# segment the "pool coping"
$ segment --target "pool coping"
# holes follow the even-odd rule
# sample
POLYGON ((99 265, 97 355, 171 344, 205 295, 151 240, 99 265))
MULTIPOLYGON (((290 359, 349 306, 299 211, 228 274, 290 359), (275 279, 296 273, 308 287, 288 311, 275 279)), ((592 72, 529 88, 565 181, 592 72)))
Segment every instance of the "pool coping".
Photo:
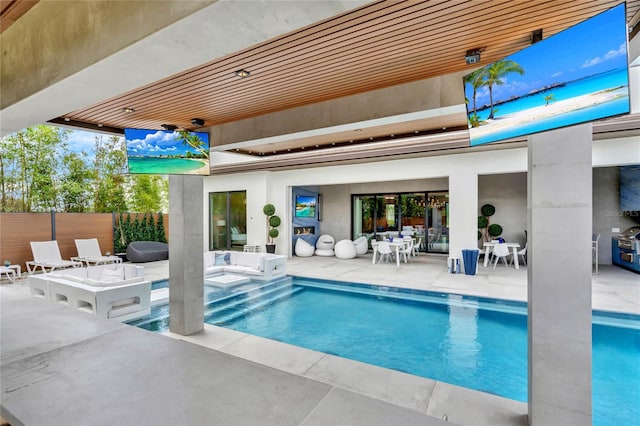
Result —
POLYGON ((373 398, 463 426, 498 425, 523 425, 527 423, 528 404, 491 394, 344 358, 257 336, 204 323, 204 330, 189 336, 184 336, 167 331, 161 335, 202 346, 269 367, 373 398))

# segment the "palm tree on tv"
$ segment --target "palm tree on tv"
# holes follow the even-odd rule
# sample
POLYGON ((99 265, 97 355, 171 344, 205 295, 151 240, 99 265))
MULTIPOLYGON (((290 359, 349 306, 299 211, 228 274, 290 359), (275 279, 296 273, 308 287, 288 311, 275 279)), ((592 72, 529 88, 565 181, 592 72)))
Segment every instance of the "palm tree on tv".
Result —
POLYGON ((485 79, 488 73, 487 69, 483 67, 469 74, 464 77, 464 83, 470 84, 473 90, 472 103, 473 101, 473 113, 470 118, 475 128, 478 122, 476 108, 476 100, 477 92, 479 88, 485 85, 485 79))
POLYGON ((550 93, 550 94, 544 96, 545 104, 545 106, 548 106, 551 101, 555 101, 556 100, 554 94, 550 93))
POLYGON ((204 148, 207 148, 206 143, 200 139, 196 133, 185 130, 179 130, 178 132, 179 138, 183 140, 183 145, 188 145, 196 150, 200 153, 203 158, 209 158, 209 152, 204 148))
POLYGON ((504 84, 503 78, 510 73, 517 73, 522 76, 525 72, 524 70, 517 62, 510 60, 504 60, 504 59, 495 62, 487 67, 486 68, 487 72, 485 84, 489 89, 490 105, 490 112, 488 119, 494 118, 494 108, 492 92, 494 85, 498 86, 504 84))

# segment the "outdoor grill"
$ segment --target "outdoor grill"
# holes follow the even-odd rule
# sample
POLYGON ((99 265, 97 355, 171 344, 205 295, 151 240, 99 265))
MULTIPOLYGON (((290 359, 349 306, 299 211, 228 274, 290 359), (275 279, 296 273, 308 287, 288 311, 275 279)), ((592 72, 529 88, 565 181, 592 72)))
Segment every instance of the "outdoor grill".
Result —
POLYGON ((634 251, 640 254, 640 226, 635 226, 627 229, 624 232, 620 233, 618 237, 613 238, 617 240, 618 248, 627 250, 634 251))
POLYGON ((640 226, 635 226, 627 229, 616 237, 612 237, 612 263, 640 274, 640 226))

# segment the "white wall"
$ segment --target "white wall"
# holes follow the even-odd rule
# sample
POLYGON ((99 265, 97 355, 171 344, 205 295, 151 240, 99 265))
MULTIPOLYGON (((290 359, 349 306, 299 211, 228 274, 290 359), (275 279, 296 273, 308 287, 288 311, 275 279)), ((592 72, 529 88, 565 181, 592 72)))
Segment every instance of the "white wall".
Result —
POLYGON ((510 242, 518 242, 523 248, 525 243, 525 238, 524 231, 527 225, 527 178, 526 171, 522 173, 500 174, 479 176, 478 183, 478 216, 481 216, 480 209, 484 204, 492 204, 496 209, 495 214, 490 217, 490 223, 495 223, 501 225, 503 229, 503 233, 501 237, 510 242))

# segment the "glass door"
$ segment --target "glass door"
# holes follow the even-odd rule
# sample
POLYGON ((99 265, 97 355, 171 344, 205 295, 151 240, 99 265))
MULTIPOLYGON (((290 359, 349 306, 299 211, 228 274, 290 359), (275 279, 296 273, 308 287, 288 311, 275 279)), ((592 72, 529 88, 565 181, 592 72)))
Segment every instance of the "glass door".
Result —
POLYGON ((209 246, 211 250, 237 249, 242 250, 244 245, 247 244, 246 227, 246 191, 235 191, 231 192, 222 192, 210 193, 210 225, 209 246))
POLYGON ((425 193, 409 193, 400 195, 401 215, 400 223, 401 227, 400 229, 404 235, 405 230, 412 230, 418 249, 419 250, 423 251, 426 246, 425 225, 426 198, 425 193))
POLYGON ((361 236, 371 237, 375 232, 374 226, 375 216, 375 197, 371 196, 353 196, 353 226, 352 239, 354 240, 361 236))
POLYGON ((440 192, 431 192, 427 193, 426 214, 427 212, 427 252, 436 253, 449 253, 449 212, 448 191, 442 191, 440 192))

